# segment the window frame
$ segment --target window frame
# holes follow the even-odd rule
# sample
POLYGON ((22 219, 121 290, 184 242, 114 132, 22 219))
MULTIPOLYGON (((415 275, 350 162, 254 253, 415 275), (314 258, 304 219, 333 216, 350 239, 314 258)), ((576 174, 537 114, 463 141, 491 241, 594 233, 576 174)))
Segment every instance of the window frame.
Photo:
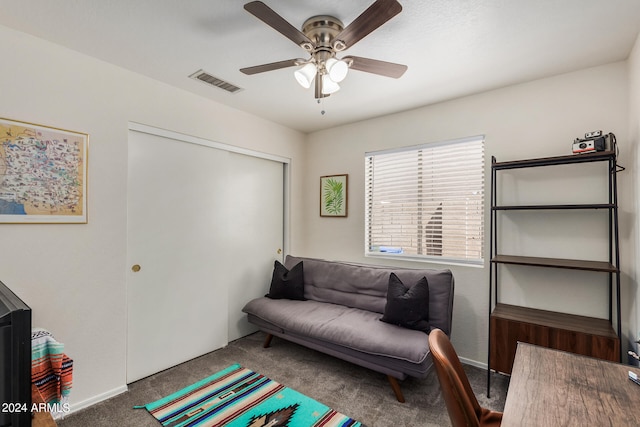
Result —
MULTIPOLYGON (((486 202, 485 198, 486 188, 485 141, 485 135, 476 135, 467 137, 388 149, 366 152, 364 158, 365 162, 364 221, 364 257, 371 257, 455 265, 483 267, 485 258, 486 246, 485 231, 486 202), (480 194, 476 202, 479 215, 475 215, 479 221, 479 231, 472 233, 472 236, 476 236, 481 242, 477 245, 480 256, 471 258, 456 256, 425 254, 400 253, 372 251, 370 246, 371 236, 371 216, 375 214, 372 210, 372 203, 370 199, 372 190, 370 165, 372 157, 407 152, 417 153, 422 150, 430 150, 442 147, 467 143, 479 143, 480 157, 475 159, 479 168, 476 172, 479 176, 480 194)), ((426 216, 422 216, 418 222, 423 222, 426 216)), ((422 231, 416 231, 415 236, 419 235, 422 231)), ((466 234, 465 241, 470 237, 466 234)))

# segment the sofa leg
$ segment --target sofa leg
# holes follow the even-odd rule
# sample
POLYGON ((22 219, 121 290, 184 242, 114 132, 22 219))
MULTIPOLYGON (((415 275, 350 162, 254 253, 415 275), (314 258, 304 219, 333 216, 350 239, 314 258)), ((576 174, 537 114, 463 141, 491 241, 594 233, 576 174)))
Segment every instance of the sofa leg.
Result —
POLYGON ((270 347, 270 346, 273 336, 272 334, 267 334, 267 335, 263 344, 263 348, 267 348, 270 347))
POLYGON ((396 397, 399 402, 404 403, 405 403, 405 400, 401 389, 397 379, 396 378, 389 375, 387 377, 396 397))

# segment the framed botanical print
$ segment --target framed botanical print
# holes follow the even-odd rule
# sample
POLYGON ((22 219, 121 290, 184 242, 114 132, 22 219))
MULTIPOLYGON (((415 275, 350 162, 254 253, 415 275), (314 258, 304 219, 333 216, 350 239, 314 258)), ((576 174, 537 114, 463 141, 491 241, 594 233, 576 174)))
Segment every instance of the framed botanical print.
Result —
POLYGON ((347 208, 348 202, 347 198, 348 174, 343 174, 339 175, 322 176, 320 179, 320 216, 325 217, 347 217, 347 208))

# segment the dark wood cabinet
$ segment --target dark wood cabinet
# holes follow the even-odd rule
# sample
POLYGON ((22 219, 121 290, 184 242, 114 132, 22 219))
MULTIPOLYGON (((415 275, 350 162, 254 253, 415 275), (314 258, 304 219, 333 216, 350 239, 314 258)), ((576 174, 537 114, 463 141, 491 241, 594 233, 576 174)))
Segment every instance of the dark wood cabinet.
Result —
POLYGON ((608 320, 535 309, 504 304, 497 304, 491 315, 490 321, 492 330, 490 364, 495 371, 510 374, 518 342, 524 342, 616 362, 620 360, 620 350, 619 339, 608 320))
POLYGON ((612 150, 587 154, 554 157, 505 162, 498 162, 492 157, 490 246, 489 327, 487 394, 490 394, 491 370, 507 374, 511 373, 518 341, 566 351, 574 353, 617 362, 621 360, 621 332, 617 189, 616 175, 618 168, 616 161, 615 142, 612 140, 612 150), (608 210, 608 243, 609 259, 599 261, 562 258, 545 258, 501 253, 497 232, 499 213, 504 211, 577 210, 586 210, 603 209, 608 210), (498 294, 499 287, 498 268, 501 264, 546 268, 557 268, 605 273, 608 278, 609 318, 604 319, 505 304, 499 301, 498 294), (497 174, 500 170, 585 163, 608 162, 608 202, 591 204, 501 205, 497 204, 497 174), (615 313, 617 332, 613 329, 615 313))

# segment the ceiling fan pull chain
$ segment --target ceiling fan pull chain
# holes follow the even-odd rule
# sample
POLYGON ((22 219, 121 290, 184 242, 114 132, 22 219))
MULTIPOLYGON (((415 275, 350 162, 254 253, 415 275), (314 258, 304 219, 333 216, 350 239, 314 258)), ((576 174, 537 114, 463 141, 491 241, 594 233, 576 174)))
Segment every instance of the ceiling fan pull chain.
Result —
POLYGON ((322 108, 320 112, 320 114, 324 116, 326 112, 322 106, 322 98, 319 98, 316 100, 318 105, 322 108))

